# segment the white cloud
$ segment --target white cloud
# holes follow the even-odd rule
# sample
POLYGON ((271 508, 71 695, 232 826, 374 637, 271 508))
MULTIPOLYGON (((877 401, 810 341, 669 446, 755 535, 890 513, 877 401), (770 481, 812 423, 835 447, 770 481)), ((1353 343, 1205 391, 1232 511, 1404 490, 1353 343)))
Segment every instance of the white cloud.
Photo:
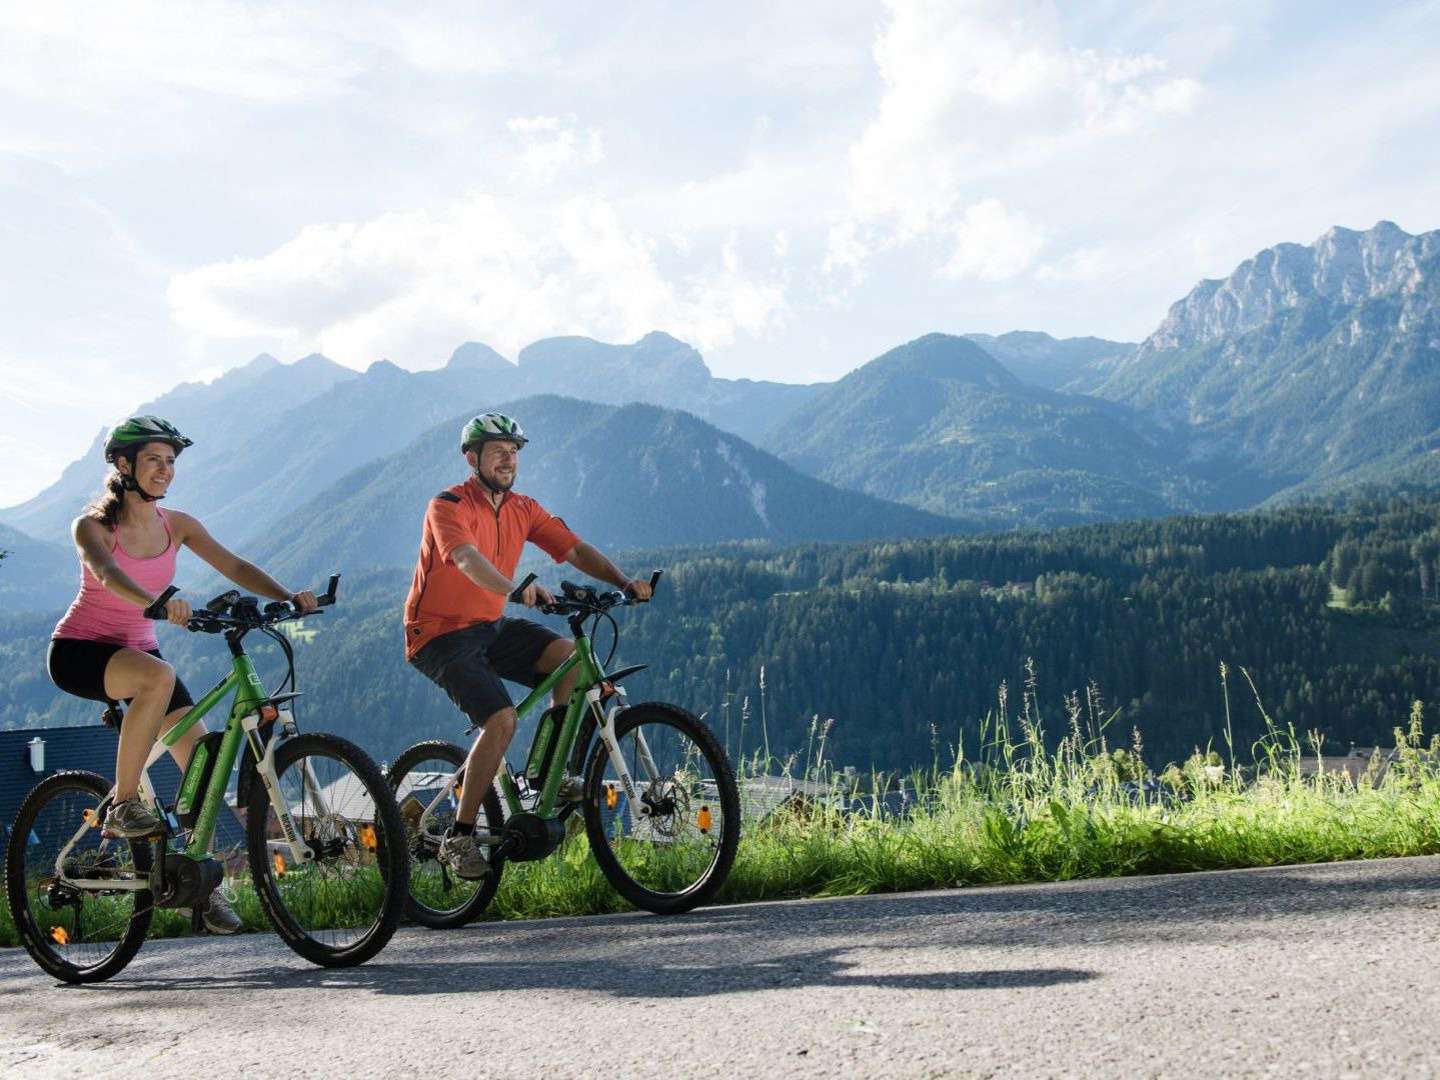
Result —
POLYGON ((594 166, 604 159, 603 137, 600 129, 592 127, 582 133, 576 130, 576 117, 539 116, 513 117, 506 122, 507 129, 517 136, 522 143, 521 162, 528 172, 542 179, 553 180, 563 171, 573 166, 594 166))
POLYGON ((216 263, 174 277, 167 294, 177 323, 206 338, 271 339, 292 352, 313 349, 358 368, 382 356, 414 368, 441 362, 457 342, 476 337, 512 354, 528 342, 554 333, 582 333, 610 340, 630 340, 661 326, 704 349, 730 344, 738 334, 761 335, 786 306, 784 279, 748 272, 733 238, 708 256, 692 254, 679 274, 663 274, 656 261, 659 249, 673 250, 673 244, 627 226, 611 203, 595 197, 571 198, 543 212, 478 193, 433 214, 424 211, 388 214, 366 223, 312 225, 265 257, 216 263))
POLYGON ((1006 277, 1029 263, 1039 245, 1039 228, 1010 212, 997 214, 993 197, 973 201, 995 189, 990 179, 1022 164, 1064 170, 1063 152, 1087 141, 1131 132, 1192 107, 1200 91, 1195 80, 1167 77, 1165 61, 1149 53, 1108 54, 1067 44, 1055 10, 1043 3, 995 0, 957 5, 936 0, 889 0, 890 17, 873 50, 884 89, 874 118, 850 149, 850 224, 833 232, 828 266, 853 272, 866 251, 937 235, 959 234, 972 249, 980 235, 998 242, 998 231, 1007 234, 1005 258, 976 260, 958 250, 945 267, 950 274, 1006 277))
POLYGON ((966 208, 955 231, 955 250, 944 269, 948 276, 958 278, 974 278, 984 281, 1002 281, 1016 276, 1028 268, 1044 243, 1044 231, 1021 214, 1007 209, 999 200, 990 197, 966 208))

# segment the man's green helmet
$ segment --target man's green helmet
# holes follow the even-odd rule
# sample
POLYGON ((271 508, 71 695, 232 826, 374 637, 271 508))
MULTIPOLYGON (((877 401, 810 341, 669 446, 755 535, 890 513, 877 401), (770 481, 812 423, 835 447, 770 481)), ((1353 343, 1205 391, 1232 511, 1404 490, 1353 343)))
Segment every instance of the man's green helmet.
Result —
POLYGON ((113 463, 117 458, 149 442, 164 442, 172 446, 177 455, 192 444, 192 440, 185 436, 171 423, 155 415, 142 415, 128 418, 115 426, 106 439, 104 450, 105 461, 113 463))
POLYGON ((522 448, 528 441, 520 425, 510 417, 499 413, 487 413, 473 418, 462 427, 461 438, 461 450, 466 450, 489 441, 502 440, 514 442, 522 448))

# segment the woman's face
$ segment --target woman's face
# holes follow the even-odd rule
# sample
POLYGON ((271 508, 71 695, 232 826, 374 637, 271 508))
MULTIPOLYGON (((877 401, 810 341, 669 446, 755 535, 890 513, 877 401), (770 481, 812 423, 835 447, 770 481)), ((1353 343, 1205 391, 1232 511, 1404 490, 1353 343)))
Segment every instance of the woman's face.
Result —
MULTIPOLYGON (((135 456, 134 476, 137 483, 146 494, 157 497, 164 496, 174 476, 176 457, 175 449, 166 442, 151 442, 142 446, 135 456)), ((129 472, 129 462, 123 458, 117 461, 117 468, 124 472, 129 472)))

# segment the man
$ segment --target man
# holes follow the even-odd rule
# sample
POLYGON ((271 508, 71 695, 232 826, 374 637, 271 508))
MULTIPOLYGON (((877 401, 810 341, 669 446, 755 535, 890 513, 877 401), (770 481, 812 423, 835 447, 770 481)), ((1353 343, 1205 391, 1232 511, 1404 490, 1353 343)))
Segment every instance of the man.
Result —
MULTIPOLYGON (((643 601, 651 596, 649 581, 628 578, 611 561, 530 498, 513 492, 520 451, 528 442, 518 423, 501 413, 486 413, 463 425, 460 450, 474 475, 433 497, 426 512, 419 555, 404 613, 407 660, 443 689, 481 732, 469 751, 455 825, 442 843, 438 859, 460 878, 483 879, 491 870, 474 838, 474 821, 516 729, 516 713, 501 678, 534 687, 572 654, 574 643, 529 620, 502 617, 505 601, 516 586, 512 578, 527 539, 559 562, 567 562, 592 577, 625 589, 643 601)), ((521 595, 526 607, 554 601, 548 589, 531 583, 521 595)), ((573 672, 554 687, 554 704, 566 703, 575 681, 573 672)))

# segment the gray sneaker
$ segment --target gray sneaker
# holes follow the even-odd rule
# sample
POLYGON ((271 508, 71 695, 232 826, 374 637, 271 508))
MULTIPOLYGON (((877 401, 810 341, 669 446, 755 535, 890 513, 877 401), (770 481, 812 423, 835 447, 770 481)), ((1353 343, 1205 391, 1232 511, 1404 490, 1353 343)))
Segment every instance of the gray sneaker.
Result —
POLYGON ((483 880, 491 874, 491 868, 473 835, 448 835, 441 843, 437 857, 439 862, 447 867, 459 877, 466 880, 483 880))
POLYGON ((243 922, 224 897, 221 889, 217 887, 211 894, 208 901, 201 914, 203 924, 210 933, 220 935, 229 935, 238 934, 243 928, 243 922))
POLYGON ((102 834, 107 837, 124 838, 137 838, 162 833, 165 828, 165 823, 136 797, 112 804, 105 817, 102 827, 102 834))

